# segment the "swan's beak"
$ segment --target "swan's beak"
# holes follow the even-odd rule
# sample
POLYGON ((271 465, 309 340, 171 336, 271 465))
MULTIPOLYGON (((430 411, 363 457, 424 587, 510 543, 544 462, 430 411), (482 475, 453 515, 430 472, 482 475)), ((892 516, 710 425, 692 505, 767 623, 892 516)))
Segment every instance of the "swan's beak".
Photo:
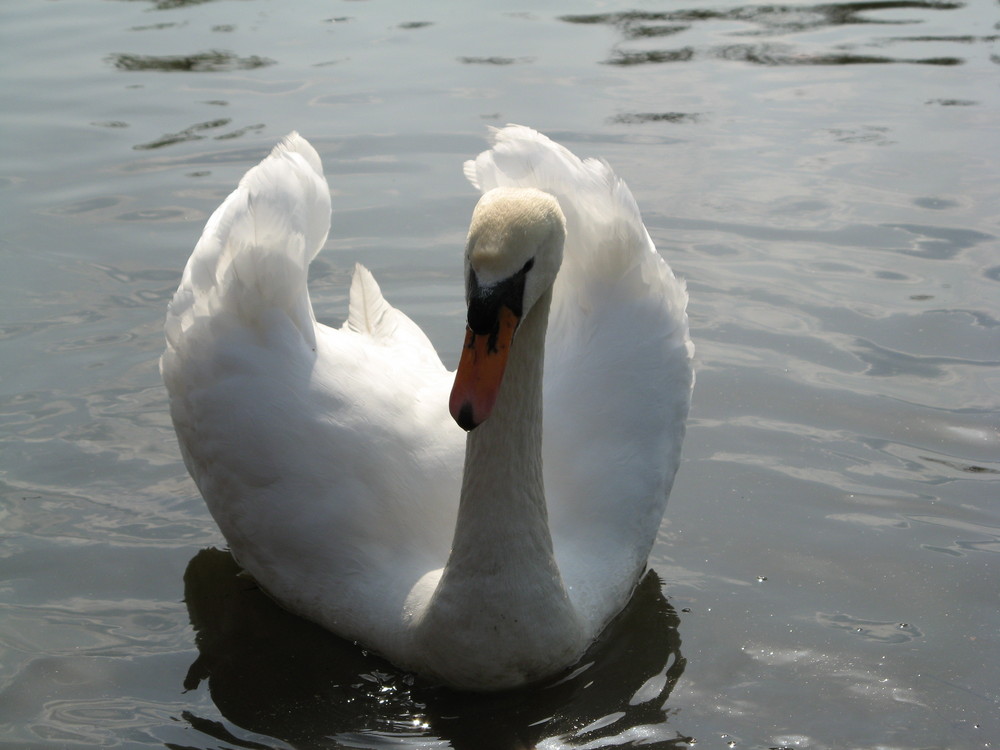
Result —
POLYGON ((488 333, 476 333, 467 325, 466 337, 449 402, 450 413, 458 424, 466 431, 471 431, 490 416, 496 401, 505 369, 512 340, 521 318, 505 305, 500 305, 498 309, 497 326, 488 333))

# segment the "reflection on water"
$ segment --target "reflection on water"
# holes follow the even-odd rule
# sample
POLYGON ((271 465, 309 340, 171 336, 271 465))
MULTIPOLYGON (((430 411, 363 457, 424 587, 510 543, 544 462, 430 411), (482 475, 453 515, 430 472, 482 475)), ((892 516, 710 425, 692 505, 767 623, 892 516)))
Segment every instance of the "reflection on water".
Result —
POLYGON ((627 39, 634 39, 663 36, 685 30, 695 23, 713 21, 736 21, 758 24, 762 29, 745 29, 736 33, 752 36, 766 30, 770 33, 794 33, 818 28, 865 24, 886 24, 897 25, 918 22, 913 20, 872 18, 860 14, 888 10, 951 10, 964 7, 963 3, 945 2, 928 2, 924 0, 879 0, 875 2, 852 2, 805 5, 784 4, 750 5, 722 9, 702 8, 690 8, 660 12, 640 12, 636 11, 586 15, 565 15, 561 20, 572 23, 613 25, 619 28, 627 39))
POLYGON ((962 59, 954 57, 913 58, 897 58, 886 56, 843 53, 817 54, 810 55, 802 53, 789 46, 770 44, 760 45, 731 45, 719 48, 716 52, 718 58, 771 66, 812 65, 864 65, 896 63, 949 66, 962 64, 962 59))
MULTIPOLYGON (((178 132, 166 134, 155 140, 133 146, 134 150, 151 150, 186 142, 200 140, 208 137, 208 131, 215 131, 226 127, 233 121, 229 118, 221 118, 192 125, 178 132)), ((221 133, 217 132, 211 136, 215 140, 228 140, 238 138, 248 133, 264 129, 265 124, 255 124, 232 129, 228 129, 221 133)))
MULTIPOLYGON (((628 12, 562 16, 561 21, 577 24, 602 24, 614 26, 626 42, 643 41, 679 35, 701 24, 733 24, 728 34, 732 36, 783 36, 819 29, 858 25, 908 25, 922 22, 920 18, 882 18, 865 15, 882 11, 902 11, 951 10, 961 8, 962 4, 946 2, 925 2, 921 0, 883 0, 879 2, 855 2, 807 5, 759 5, 721 9, 683 9, 661 12, 628 12)), ((913 58, 851 52, 843 49, 815 51, 785 43, 759 42, 735 44, 711 45, 698 48, 689 45, 677 48, 635 50, 615 48, 605 64, 620 66, 687 62, 704 57, 769 66, 799 66, 866 65, 892 63, 904 63, 930 65, 961 65, 964 59, 954 56, 940 56, 913 58)), ((904 41, 956 41, 952 37, 908 37, 904 41)))
POLYGON ((214 0, 149 0, 154 10, 171 10, 181 8, 187 6, 195 6, 216 1, 214 0))
POLYGON ((474 64, 495 65, 502 66, 520 63, 532 63, 534 59, 529 57, 521 58, 513 58, 496 56, 482 57, 474 57, 465 56, 457 58, 458 61, 465 64, 474 64))
MULTIPOLYGON (((569 675, 534 688, 493 695, 463 694, 425 684, 356 646, 280 609, 243 575, 228 552, 206 548, 193 557, 184 576, 185 597, 200 654, 189 670, 183 687, 193 691, 206 679, 214 702, 228 720, 245 729, 299 745, 312 745, 326 738, 368 733, 424 746, 431 738, 447 739, 455 749, 503 749, 562 746, 562 742, 616 744, 625 741, 657 742, 657 747, 686 747, 689 738, 680 737, 667 721, 666 701, 685 669, 676 613, 661 593, 662 582, 652 571, 645 576, 629 605, 569 675)), ((188 719, 194 727, 200 725, 193 713, 188 719)))
POLYGON ((682 123, 693 123, 697 121, 699 117, 697 114, 676 112, 670 112, 666 113, 631 113, 618 115, 610 118, 610 122, 618 124, 630 124, 659 122, 682 123))
POLYGON ((220 72, 236 70, 250 70, 275 64, 274 60, 254 55, 244 57, 240 57, 230 52, 215 50, 187 55, 174 55, 154 56, 123 53, 110 56, 109 60, 118 70, 127 71, 194 72, 220 72))

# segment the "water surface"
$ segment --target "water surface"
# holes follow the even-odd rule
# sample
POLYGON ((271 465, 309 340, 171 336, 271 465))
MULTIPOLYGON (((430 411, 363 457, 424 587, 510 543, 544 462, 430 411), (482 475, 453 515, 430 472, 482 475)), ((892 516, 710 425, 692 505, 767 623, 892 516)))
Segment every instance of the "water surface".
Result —
POLYGON ((988 0, 762 4, 697 0, 527 4, 362 2, 10 0, 3 6, 0 284, 2 497, 0 507, 0 735, 13 747, 454 747, 965 748, 997 746, 1000 660, 1000 333, 998 15, 988 0), (582 156, 604 156, 631 185, 657 246, 689 286, 698 378, 683 462, 646 578, 635 601, 573 676, 558 684, 484 700, 433 689, 282 611, 235 578, 221 538, 180 461, 156 367, 165 307, 207 215, 282 135, 297 128, 318 147, 333 189, 334 225, 327 248, 311 269, 313 299, 321 321, 343 321, 349 272, 357 260, 372 268, 390 300, 423 325, 449 365, 457 360, 462 322, 460 251, 475 195, 462 178, 461 162, 484 148, 486 127, 512 121, 538 127, 582 156))

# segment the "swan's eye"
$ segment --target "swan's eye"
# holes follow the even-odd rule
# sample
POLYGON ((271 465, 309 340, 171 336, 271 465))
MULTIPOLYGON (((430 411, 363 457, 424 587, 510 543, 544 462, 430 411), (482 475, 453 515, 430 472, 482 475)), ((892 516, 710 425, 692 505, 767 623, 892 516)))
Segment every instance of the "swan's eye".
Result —
POLYGON ((470 269, 467 281, 468 310, 467 323, 475 334, 495 334, 499 326, 499 312, 501 306, 506 307, 519 319, 522 314, 526 273, 534 266, 534 258, 528 260, 520 270, 505 280, 489 286, 480 286, 475 272, 470 269))

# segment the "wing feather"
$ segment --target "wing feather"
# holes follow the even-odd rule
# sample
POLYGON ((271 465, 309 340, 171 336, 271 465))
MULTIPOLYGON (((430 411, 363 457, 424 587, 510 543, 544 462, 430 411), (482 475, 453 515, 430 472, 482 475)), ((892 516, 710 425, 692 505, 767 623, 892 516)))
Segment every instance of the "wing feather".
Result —
POLYGON ((582 607, 601 611, 601 602, 622 595, 614 586, 602 589, 611 574, 631 586, 648 556, 679 461, 678 452, 693 383, 692 346, 688 333, 686 289, 654 247, 630 190, 603 160, 580 158, 526 126, 510 126, 493 132, 493 147, 465 165, 465 174, 482 192, 500 186, 536 187, 558 198, 568 223, 563 265, 556 283, 546 345, 544 396, 544 465, 549 514, 560 567, 573 596, 582 607))
POLYGON ((187 266, 166 318, 167 348, 160 362, 182 456, 241 565, 268 590, 281 592, 285 606, 357 638, 382 628, 390 640, 406 595, 416 579, 446 560, 457 504, 464 434, 447 412, 449 376, 426 336, 410 319, 387 303, 370 272, 358 265, 352 279, 348 321, 337 330, 316 323, 306 285, 308 263, 324 244, 330 225, 330 198, 317 153, 304 139, 293 133, 250 171, 209 220, 187 266))

